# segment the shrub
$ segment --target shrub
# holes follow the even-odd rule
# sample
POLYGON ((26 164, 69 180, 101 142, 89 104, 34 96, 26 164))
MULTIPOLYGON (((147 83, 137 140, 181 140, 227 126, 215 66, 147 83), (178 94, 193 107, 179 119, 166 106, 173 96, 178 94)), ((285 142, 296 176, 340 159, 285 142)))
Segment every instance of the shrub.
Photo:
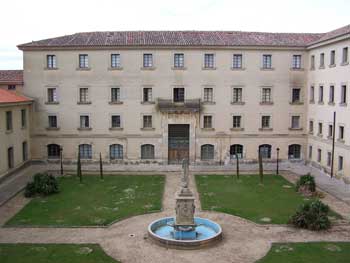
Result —
POLYGON ((314 192, 316 191, 316 185, 314 177, 309 174, 308 174, 300 177, 296 184, 296 190, 298 191, 302 190, 300 189, 302 188, 309 191, 313 193, 314 192))
POLYGON ((293 225, 298 228, 302 228, 315 231, 325 230, 330 228, 331 224, 328 215, 329 211, 329 207, 318 200, 302 204, 297 210, 295 214, 290 218, 289 223, 293 225))
POLYGON ((59 192, 59 188, 57 179, 53 176, 46 173, 40 174, 42 173, 39 173, 34 175, 33 181, 28 183, 26 186, 24 195, 26 196, 24 197, 31 197, 37 195, 37 194, 45 196, 59 192))

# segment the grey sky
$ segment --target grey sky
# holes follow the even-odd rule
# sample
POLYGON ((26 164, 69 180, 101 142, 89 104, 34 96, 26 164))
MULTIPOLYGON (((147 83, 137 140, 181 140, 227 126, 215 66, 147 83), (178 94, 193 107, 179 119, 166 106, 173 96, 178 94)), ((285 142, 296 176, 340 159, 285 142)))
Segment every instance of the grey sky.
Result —
POLYGON ((143 0, 139 1, 133 0, 62 0, 58 1, 42 0, 13 0, 1 2, 0 31, 0 69, 13 69, 22 68, 22 57, 21 52, 17 50, 16 45, 22 43, 79 32, 94 31, 143 30, 231 30, 281 32, 325 32, 350 24, 350 0, 246 0, 242 1, 228 0, 143 0))

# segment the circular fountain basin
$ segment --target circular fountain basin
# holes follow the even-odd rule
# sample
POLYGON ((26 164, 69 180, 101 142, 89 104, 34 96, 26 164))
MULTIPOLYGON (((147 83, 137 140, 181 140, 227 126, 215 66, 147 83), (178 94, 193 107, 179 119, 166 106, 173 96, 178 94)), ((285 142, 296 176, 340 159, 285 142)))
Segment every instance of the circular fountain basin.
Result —
POLYGON ((148 228, 148 232, 150 237, 160 245, 167 247, 175 248, 180 249, 196 249, 212 245, 216 243, 222 239, 222 230, 220 225, 215 222, 205 218, 195 217, 194 220, 196 226, 195 230, 197 234, 195 239, 187 240, 189 239, 182 240, 174 238, 174 227, 172 226, 174 223, 174 217, 165 217, 157 220, 151 223, 148 228))

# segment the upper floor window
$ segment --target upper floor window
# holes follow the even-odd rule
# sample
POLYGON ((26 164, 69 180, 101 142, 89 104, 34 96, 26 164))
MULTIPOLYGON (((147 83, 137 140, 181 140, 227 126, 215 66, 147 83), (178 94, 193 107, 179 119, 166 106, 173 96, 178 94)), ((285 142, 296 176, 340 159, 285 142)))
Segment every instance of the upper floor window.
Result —
POLYGON ((203 128, 205 128, 209 129, 213 127, 212 120, 212 116, 210 115, 206 115, 204 116, 203 117, 203 128))
POLYGON ((79 102, 82 103, 88 103, 89 101, 89 89, 87 88, 80 88, 79 91, 79 102))
POLYGON ((300 127, 300 116, 292 116, 291 119, 291 128, 294 129, 299 129, 300 127))
POLYGON ((152 125, 152 115, 143 115, 143 128, 150 128, 154 127, 152 125))
POLYGON ((271 128, 271 116, 262 116, 261 121, 261 128, 263 129, 267 129, 271 128))
POLYGON ((205 54, 204 57, 204 68, 213 68, 215 67, 214 60, 214 54, 205 54))
POLYGON ((344 136, 345 130, 344 126, 340 125, 339 128, 338 140, 343 141, 344 140, 344 136))
POLYGON ((234 54, 233 57, 233 61, 232 68, 237 69, 241 69, 242 67, 242 54, 234 54))
POLYGON ((185 92, 184 88, 174 88, 173 91, 173 98, 174 102, 184 102, 185 98, 185 92))
POLYGON ((317 151, 317 161, 320 163, 322 160, 322 151, 323 150, 319 149, 317 151))
POLYGON ((148 87, 147 88, 143 88, 143 102, 153 102, 152 93, 152 88, 148 87))
POLYGON ((342 56, 342 63, 344 64, 348 63, 348 47, 344 47, 343 49, 342 56))
POLYGON ((233 118, 233 126, 231 127, 236 128, 242 128, 242 116, 236 115, 234 115, 233 118))
POLYGON ((315 100, 315 90, 314 86, 311 86, 310 89, 310 101, 312 104, 315 100))
POLYGON ((242 98, 242 88, 235 87, 234 89, 233 87, 232 102, 235 103, 241 103, 243 101, 242 98))
POLYGON ((121 101, 120 94, 120 88, 111 88, 111 102, 119 102, 121 101))
POLYGON ((271 88, 262 88, 262 103, 271 103, 272 101, 272 93, 271 88))
POLYGON ((79 54, 79 68, 89 68, 89 64, 88 55, 86 54, 79 54))
POLYGON ((320 63, 319 67, 322 68, 324 68, 325 64, 325 60, 324 62, 325 57, 324 53, 321 53, 320 56, 320 63))
POLYGON ((309 133, 312 134, 313 134, 314 130, 314 123, 311 119, 309 122, 309 133))
POLYGON ((183 68, 184 66, 184 54, 182 53, 177 53, 175 54, 174 55, 174 68, 183 68))
POLYGON ((111 54, 111 68, 119 68, 121 67, 121 63, 120 54, 111 54))
POLYGON ((301 55, 293 55, 292 66, 293 69, 301 69, 301 55))
POLYGON ((329 88, 329 103, 331 104, 335 103, 334 102, 335 95, 334 94, 335 90, 334 85, 331 85, 329 88))
POLYGON ((90 128, 90 122, 89 118, 90 119, 88 115, 81 115, 80 118, 80 127, 81 129, 85 129, 90 128))
POLYGON ((315 69, 315 56, 313 55, 311 56, 311 60, 310 65, 311 63, 310 67, 312 70, 315 69))
POLYGON ((16 85, 8 85, 8 90, 16 90, 16 85))
POLYGON ((112 115, 111 118, 111 128, 121 128, 121 116, 119 115, 112 115))
POLYGON ((53 69, 57 68, 57 64, 56 57, 55 55, 47 55, 47 68, 49 69, 53 69))
POLYGON ((55 88, 48 88, 47 91, 47 102, 50 103, 56 103, 58 102, 57 89, 55 88))
POLYGON ((347 102, 347 87, 346 85, 342 85, 341 88, 341 104, 346 104, 347 102))
POLYGON ((6 111, 6 129, 7 131, 11 131, 13 128, 12 113, 12 111, 6 111))
POLYGON ((51 128, 56 128, 58 127, 57 122, 57 116, 55 115, 49 115, 48 118, 48 127, 51 128))
POLYGON ((24 128, 27 126, 27 116, 26 109, 22 109, 21 112, 21 127, 24 128))
POLYGON ((204 87, 204 91, 203 100, 205 102, 213 102, 213 88, 210 88, 206 87, 205 89, 204 87))
POLYGON ((13 147, 9 147, 7 152, 8 160, 8 167, 9 169, 14 168, 14 149, 13 147))
POLYGON ((271 69, 272 67, 272 55, 268 54, 264 54, 263 57, 263 69, 271 69))
POLYGON ((336 55, 335 50, 332 50, 330 54, 330 66, 334 66, 335 64, 335 53, 336 55))
POLYGON ((319 87, 319 98, 318 102, 321 103, 325 102, 324 101, 324 89, 322 85, 320 86, 319 87))
POLYGON ((318 124, 318 134, 320 137, 323 133, 323 125, 320 121, 318 124))
POLYGON ((333 126, 334 125, 330 124, 328 126, 328 136, 326 137, 331 138, 333 137, 333 126))
POLYGON ((342 171, 343 169, 343 156, 339 156, 338 159, 338 171, 342 171))
POLYGON ((148 68, 153 67, 153 55, 151 54, 143 54, 143 66, 144 68, 148 68))
POLYGON ((297 103, 301 102, 301 89, 299 88, 293 88, 292 91, 292 103, 297 103))

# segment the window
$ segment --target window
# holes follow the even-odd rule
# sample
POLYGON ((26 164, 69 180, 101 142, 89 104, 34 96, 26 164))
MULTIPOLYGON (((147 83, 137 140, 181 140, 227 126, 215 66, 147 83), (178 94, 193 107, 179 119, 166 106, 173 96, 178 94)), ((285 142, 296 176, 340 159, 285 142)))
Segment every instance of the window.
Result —
POLYGON ((144 68, 148 68, 153 67, 153 55, 151 54, 143 54, 143 66, 144 68))
POLYGON ((344 126, 339 126, 339 131, 338 140, 343 141, 344 139, 344 133, 345 129, 344 126))
POLYGON ((271 95, 272 91, 271 93, 271 88, 262 88, 262 103, 271 103, 272 101, 272 97, 271 95))
POLYGON ((114 145, 110 145, 110 159, 113 160, 119 159, 123 159, 123 146, 119 144, 112 144, 114 145))
POLYGON ((333 125, 329 124, 331 125, 328 125, 328 138, 332 138, 333 136, 333 125))
POLYGON ((344 47, 343 49, 342 56, 342 63, 344 64, 348 63, 348 47, 344 47))
POLYGON ((143 118, 143 128, 152 128, 152 115, 144 115, 143 118))
POLYGON ((83 159, 91 159, 92 157, 92 146, 88 144, 81 144, 80 146, 79 144, 79 148, 80 158, 83 159))
POLYGON ((295 144, 291 145, 289 145, 288 152, 288 159, 301 159, 301 145, 295 144))
POLYGON ((152 88, 143 88, 143 102, 151 102, 153 101, 152 96, 152 88))
POLYGON ((312 160, 313 152, 313 148, 310 144, 309 149, 309 159, 312 160))
POLYGON ((321 136, 322 136, 323 131, 323 127, 322 123, 318 123, 318 135, 321 136))
POLYGON ((89 89, 87 88, 80 88, 79 91, 79 103, 89 103, 89 89))
POLYGON ((205 54, 204 57, 204 68, 214 68, 214 54, 205 54))
POLYGON ((343 169, 343 156, 339 156, 338 159, 338 171, 342 171, 343 169))
POLYGON ((112 115, 111 118, 111 127, 114 128, 121 128, 121 119, 120 115, 112 115))
POLYGON ((232 102, 235 103, 241 103, 242 101, 242 88, 233 88, 233 93, 232 102))
POLYGON ((175 54, 174 55, 174 68, 183 68, 184 66, 184 54, 182 53, 177 53, 175 54))
POLYGON ((335 64, 335 50, 332 50, 330 54, 330 66, 334 66, 335 64))
POLYGON ((310 89, 310 103, 313 103, 315 100, 315 91, 314 86, 311 86, 310 89))
POLYGON ((9 147, 7 151, 8 163, 8 168, 10 169, 14 168, 14 151, 13 147, 9 147))
POLYGON ((201 160, 213 160, 214 158, 214 146, 210 144, 206 144, 201 146, 201 160))
POLYGON ((291 128, 294 129, 299 129, 300 127, 300 116, 292 116, 291 119, 291 128))
POLYGON ((238 157, 240 159, 244 158, 243 157, 243 145, 237 144, 235 144, 230 146, 230 159, 236 159, 238 157))
POLYGON ((313 54, 311 57, 311 67, 310 67, 313 71, 315 68, 315 57, 313 54))
POLYGON ((292 66, 293 69, 301 69, 301 55, 293 55, 292 66))
POLYGON ((272 149, 271 145, 265 144, 259 146, 259 152, 262 158, 265 159, 270 159, 271 157, 271 147, 272 149))
POLYGON ((57 89, 55 88, 48 88, 47 91, 47 97, 48 95, 47 99, 48 103, 54 103, 58 102, 57 89))
POLYGON ((120 88, 111 88, 111 102, 112 102, 116 103, 121 101, 120 90, 120 88))
POLYGON ((155 155, 154 146, 150 144, 145 144, 141 146, 141 159, 154 159, 155 157, 155 155))
POLYGON ((87 115, 81 115, 80 118, 80 127, 81 129, 85 129, 90 128, 89 116, 87 115))
POLYGON ((51 115, 49 116, 48 117, 48 127, 51 128, 56 128, 58 127, 57 122, 57 116, 55 115, 51 115))
POLYGON ((313 121, 309 121, 309 133, 312 134, 313 134, 314 130, 314 122, 313 121))
POLYGON ((16 90, 16 85, 8 85, 8 90, 16 90))
POLYGON ((48 154, 48 158, 51 159, 56 159, 60 158, 60 146, 56 144, 49 144, 47 147, 48 154))
POLYGON ((263 55, 263 69, 271 69, 272 67, 272 55, 263 55))
POLYGON ((206 116, 203 116, 203 128, 212 128, 212 116, 208 115, 204 115, 206 116))
POLYGON ((292 91, 292 103, 300 103, 301 101, 301 89, 299 88, 293 88, 292 91))
POLYGON ((203 101, 206 102, 213 102, 213 88, 204 88, 204 96, 203 101))
POLYGON ((323 86, 319 86, 319 101, 317 102, 322 103, 324 102, 324 90, 323 86))
POLYGON ((80 54, 79 57, 79 68, 89 68, 89 66, 88 55, 86 54, 80 54))
POLYGON ((241 128, 242 124, 241 123, 242 117, 237 115, 234 115, 233 118, 233 128, 241 128))
POLYGON ((13 128, 12 115, 12 111, 7 111, 6 114, 6 129, 7 131, 11 131, 13 128))
POLYGON ((334 96, 335 98, 334 93, 334 85, 331 85, 329 88, 329 104, 333 104, 334 102, 334 96))
POLYGON ((21 112, 21 127, 24 128, 27 126, 27 118, 26 109, 22 109, 21 112))
POLYGON ((346 104, 347 102, 347 87, 346 85, 342 85, 341 88, 341 104, 346 104))
POLYGON ((121 63, 120 54, 111 54, 111 68, 121 68, 121 63))
POLYGON ((322 68, 324 68, 325 64, 324 63, 324 56, 325 58, 324 53, 321 53, 320 56, 320 63, 319 67, 322 68))
POLYGON ((330 167, 332 162, 332 156, 331 152, 327 152, 327 166, 330 167))
POLYGON ((233 62, 232 67, 235 69, 241 69, 242 67, 242 54, 234 54, 233 57, 233 62))
POLYGON ((28 147, 27 142, 22 142, 22 158, 23 162, 27 161, 28 159, 28 147))
POLYGON ((322 150, 320 149, 318 149, 317 154, 317 161, 320 163, 322 160, 322 150))
POLYGON ((261 128, 264 129, 269 129, 270 127, 270 118, 272 117, 268 116, 262 116, 261 123, 261 128))
POLYGON ((56 60, 56 56, 54 55, 47 55, 47 68, 49 69, 53 69, 57 68, 56 60))
POLYGON ((184 102, 185 91, 184 88, 174 88, 173 91, 173 98, 174 102, 184 102))

